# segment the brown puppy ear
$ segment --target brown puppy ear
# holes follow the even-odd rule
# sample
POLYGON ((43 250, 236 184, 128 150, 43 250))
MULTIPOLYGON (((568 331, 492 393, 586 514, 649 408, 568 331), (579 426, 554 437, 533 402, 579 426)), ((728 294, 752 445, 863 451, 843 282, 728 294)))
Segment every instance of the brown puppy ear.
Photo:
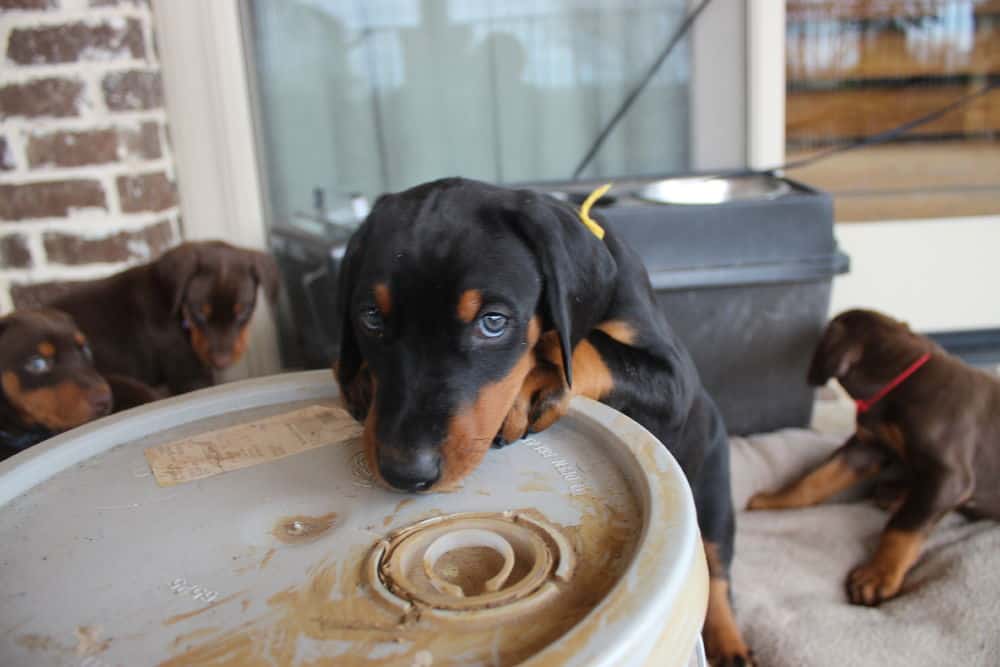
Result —
POLYGON ((544 283, 541 301, 546 329, 555 329, 559 338, 566 382, 572 386, 571 360, 574 346, 586 336, 604 314, 613 294, 617 265, 604 242, 596 236, 569 205, 535 191, 517 191, 518 209, 508 212, 508 220, 538 260, 544 283))
POLYGON ((842 378, 861 357, 862 347, 861 343, 853 338, 844 323, 835 319, 827 327, 815 351, 807 376, 808 383, 814 386, 823 386, 830 378, 842 378))
POLYGON ((352 310, 355 289, 358 281, 370 226, 370 222, 366 222, 351 236, 339 269, 335 307, 336 318, 340 326, 340 340, 338 358, 333 365, 333 372, 340 388, 343 399, 351 415, 359 421, 363 421, 367 416, 372 400, 372 385, 370 372, 365 363, 354 332, 352 310))
POLYGON ((164 253, 159 259, 154 262, 154 273, 163 293, 164 297, 170 305, 170 311, 171 317, 176 317, 182 306, 187 285, 197 272, 199 259, 196 243, 184 243, 164 253))
POLYGON ((269 253, 257 251, 251 251, 253 259, 251 267, 251 271, 259 286, 263 288, 266 295, 271 304, 277 304, 278 292, 280 285, 280 274, 277 264, 274 259, 269 253))

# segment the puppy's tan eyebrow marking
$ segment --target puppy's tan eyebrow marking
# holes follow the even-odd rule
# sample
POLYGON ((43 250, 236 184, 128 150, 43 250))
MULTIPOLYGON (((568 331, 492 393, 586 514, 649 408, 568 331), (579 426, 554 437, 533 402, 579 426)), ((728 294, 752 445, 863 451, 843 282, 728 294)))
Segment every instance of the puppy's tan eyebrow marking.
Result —
POLYGON ((86 337, 80 332, 78 331, 74 333, 74 340, 78 345, 82 345, 86 344, 86 337))
POLYGON ((53 344, 49 342, 45 341, 38 344, 37 349, 40 354, 46 357, 51 358, 55 356, 55 348, 53 344))
POLYGON ((388 316, 392 309, 392 303, 391 294, 388 286, 384 283, 377 283, 374 287, 374 295, 376 304, 379 310, 384 316, 388 316))
POLYGON ((466 323, 471 323, 478 313, 483 304, 482 293, 478 290, 470 289, 464 291, 460 296, 456 311, 460 320, 466 323))

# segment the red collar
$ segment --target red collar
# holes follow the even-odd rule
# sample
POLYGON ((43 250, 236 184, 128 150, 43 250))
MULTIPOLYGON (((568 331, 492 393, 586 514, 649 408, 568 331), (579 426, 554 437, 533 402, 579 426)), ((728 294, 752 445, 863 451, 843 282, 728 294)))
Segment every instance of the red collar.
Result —
POLYGON ((883 387, 873 396, 867 399, 856 399, 857 413, 862 414, 870 410, 873 406, 925 364, 931 357, 931 353, 923 353, 919 358, 883 387))

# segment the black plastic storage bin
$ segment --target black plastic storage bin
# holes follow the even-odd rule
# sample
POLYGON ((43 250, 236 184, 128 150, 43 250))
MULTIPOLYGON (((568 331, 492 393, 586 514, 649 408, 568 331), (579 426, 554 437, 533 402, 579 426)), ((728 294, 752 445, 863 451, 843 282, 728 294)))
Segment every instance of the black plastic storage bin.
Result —
POLYGON ((280 309, 279 330, 281 341, 282 363, 285 368, 303 368, 307 369, 328 368, 336 357, 339 344, 339 321, 332 304, 336 290, 339 261, 345 245, 343 241, 335 241, 322 235, 308 232, 290 225, 274 225, 270 232, 270 247, 281 271, 284 296, 280 309))
MULTIPOLYGON (((634 195, 653 180, 619 182, 596 209, 615 233, 638 251, 644 261, 659 302, 669 322, 691 352, 703 382, 720 407, 731 435, 807 426, 811 417, 814 391, 806 383, 807 367, 828 315, 832 277, 848 270, 848 257, 839 251, 833 233, 832 199, 827 195, 786 179, 776 181, 785 192, 708 204, 655 204, 634 195)), ((548 183, 528 186, 567 197, 577 203, 599 183, 548 183)))
MULTIPOLYGON (((832 277, 848 270, 848 258, 839 251, 833 235, 832 201, 828 195, 790 181, 781 181, 788 190, 779 196, 746 199, 703 205, 653 204, 632 195, 654 179, 622 181, 595 208, 613 229, 640 253, 667 318, 693 355, 704 383, 720 407, 730 433, 741 434, 808 425, 814 396, 805 379, 810 358, 827 318, 832 277)), ((311 368, 329 366, 339 344, 339 323, 330 306, 345 243, 287 228, 272 230, 272 247, 283 269, 292 319, 283 329, 286 364, 311 368)), ((536 183, 527 186, 571 199, 578 204, 598 183, 536 183)))

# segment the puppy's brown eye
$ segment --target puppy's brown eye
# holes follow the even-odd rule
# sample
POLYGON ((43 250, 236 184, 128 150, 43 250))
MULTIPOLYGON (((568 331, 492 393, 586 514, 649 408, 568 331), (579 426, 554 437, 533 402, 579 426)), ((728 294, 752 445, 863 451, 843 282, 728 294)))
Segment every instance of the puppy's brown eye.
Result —
POLYGON ((507 327, 509 319, 507 316, 496 312, 488 312, 480 317, 479 322, 479 330, 482 335, 488 338, 496 338, 503 335, 507 327))
POLYGON ((374 334, 380 334, 384 326, 384 320, 380 311, 374 307, 370 307, 361 311, 359 320, 363 328, 374 334))
POLYGON ((49 372, 52 367, 52 360, 40 355, 29 357, 24 366, 24 370, 33 375, 40 375, 49 372))

